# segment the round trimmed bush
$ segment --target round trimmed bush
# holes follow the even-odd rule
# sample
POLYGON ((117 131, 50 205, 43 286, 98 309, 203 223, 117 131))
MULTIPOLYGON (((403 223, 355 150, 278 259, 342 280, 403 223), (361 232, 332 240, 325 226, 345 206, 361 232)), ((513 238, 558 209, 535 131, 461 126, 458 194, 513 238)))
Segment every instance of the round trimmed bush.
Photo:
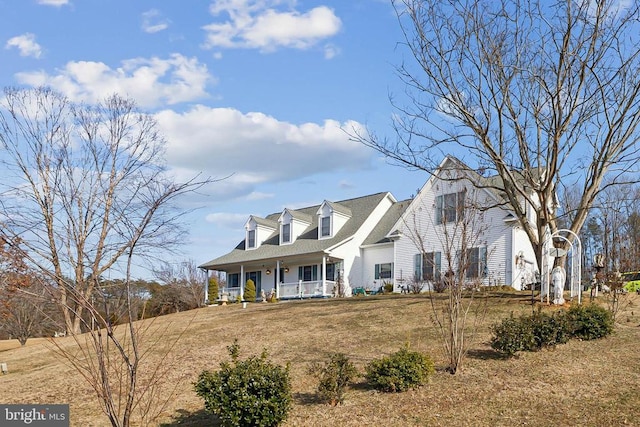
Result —
POLYGON ((491 329, 493 334, 490 345, 493 349, 501 352, 509 356, 512 356, 519 351, 529 351, 536 347, 536 341, 531 324, 526 317, 515 318, 512 316, 505 319, 500 323, 493 325, 491 329))
POLYGON ((567 313, 568 319, 572 324, 573 336, 580 339, 589 340, 605 337, 611 334, 614 328, 614 321, 613 314, 605 308, 595 304, 589 304, 585 305, 579 305, 571 306, 567 313))
POLYGON ((221 362, 219 372, 203 371, 194 385, 196 393, 204 400, 206 410, 218 416, 224 426, 249 426, 270 427, 277 426, 285 420, 291 407, 292 400, 290 375, 288 366, 284 367, 269 362, 265 352, 259 357, 250 357, 244 360, 239 360, 239 346, 236 342, 228 347, 232 362, 221 362))
POLYGON ((401 392, 421 385, 427 382, 430 376, 435 372, 435 368, 433 360, 429 356, 419 352, 410 351, 406 345, 397 352, 389 356, 374 360, 367 365, 365 377, 370 385, 381 391, 388 392, 401 392))

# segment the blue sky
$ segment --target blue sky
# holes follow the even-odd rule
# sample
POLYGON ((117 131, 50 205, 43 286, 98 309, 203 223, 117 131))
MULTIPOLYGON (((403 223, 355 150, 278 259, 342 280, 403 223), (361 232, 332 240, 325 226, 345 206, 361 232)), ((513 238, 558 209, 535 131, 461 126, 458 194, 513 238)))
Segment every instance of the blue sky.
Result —
POLYGON ((368 127, 380 135, 392 137, 390 94, 399 94, 404 89, 394 71, 407 53, 397 44, 403 39, 393 9, 388 0, 155 0, 123 0, 101 1, 73 0, 0 0, 0 86, 50 86, 77 101, 93 102, 115 92, 134 98, 142 109, 154 114, 168 142, 167 162, 176 175, 186 179, 197 174, 226 179, 211 185, 183 203, 200 208, 187 217, 191 234, 180 259, 193 259, 198 265, 227 252, 244 237, 243 225, 250 214, 264 216, 287 207, 295 208, 390 190, 398 200, 410 197, 425 182, 427 175, 388 165, 376 152, 349 140, 342 128, 368 127))

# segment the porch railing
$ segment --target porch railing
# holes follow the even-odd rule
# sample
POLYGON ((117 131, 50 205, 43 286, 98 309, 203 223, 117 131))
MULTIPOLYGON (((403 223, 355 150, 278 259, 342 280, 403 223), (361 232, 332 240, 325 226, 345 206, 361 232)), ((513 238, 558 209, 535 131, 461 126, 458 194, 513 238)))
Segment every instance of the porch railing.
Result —
POLYGON ((318 281, 302 281, 286 283, 280 283, 278 286, 278 297, 282 299, 299 298, 326 297, 332 296, 335 283, 334 281, 324 281, 320 280, 318 281))
POLYGON ((239 287, 225 287, 221 289, 220 295, 228 295, 229 299, 234 300, 232 299, 237 299, 240 297, 241 293, 241 288, 239 287))

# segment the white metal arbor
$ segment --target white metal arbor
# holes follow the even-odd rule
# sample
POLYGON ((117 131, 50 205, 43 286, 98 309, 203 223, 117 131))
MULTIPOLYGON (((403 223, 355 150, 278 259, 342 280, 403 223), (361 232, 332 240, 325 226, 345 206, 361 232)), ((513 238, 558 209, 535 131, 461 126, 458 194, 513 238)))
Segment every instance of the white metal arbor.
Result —
POLYGON ((573 231, 566 229, 560 229, 547 237, 543 244, 542 268, 541 281, 541 302, 544 302, 545 296, 549 302, 550 282, 550 270, 549 265, 553 258, 565 255, 557 252, 559 251, 553 245, 553 240, 557 238, 565 241, 570 244, 570 249, 567 251, 567 255, 570 259, 571 272, 570 277, 570 294, 571 298, 578 297, 578 303, 581 304, 581 265, 582 261, 581 246, 581 242, 579 238, 573 231), (562 233, 573 236, 573 242, 567 237, 561 234, 562 233))

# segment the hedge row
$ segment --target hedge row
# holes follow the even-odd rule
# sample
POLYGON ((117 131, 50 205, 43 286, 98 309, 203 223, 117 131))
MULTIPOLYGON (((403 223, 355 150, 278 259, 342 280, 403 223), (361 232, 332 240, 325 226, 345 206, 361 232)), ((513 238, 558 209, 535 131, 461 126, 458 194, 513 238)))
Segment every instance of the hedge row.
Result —
POLYGON ((566 310, 562 310, 549 315, 540 311, 531 315, 514 318, 513 316, 505 319, 501 322, 492 326, 491 347, 511 357, 519 351, 536 351, 545 347, 552 347, 558 344, 563 344, 572 338, 587 340, 598 339, 609 335, 613 332, 614 320, 611 312, 600 306, 593 304, 587 305, 575 305, 566 310))

